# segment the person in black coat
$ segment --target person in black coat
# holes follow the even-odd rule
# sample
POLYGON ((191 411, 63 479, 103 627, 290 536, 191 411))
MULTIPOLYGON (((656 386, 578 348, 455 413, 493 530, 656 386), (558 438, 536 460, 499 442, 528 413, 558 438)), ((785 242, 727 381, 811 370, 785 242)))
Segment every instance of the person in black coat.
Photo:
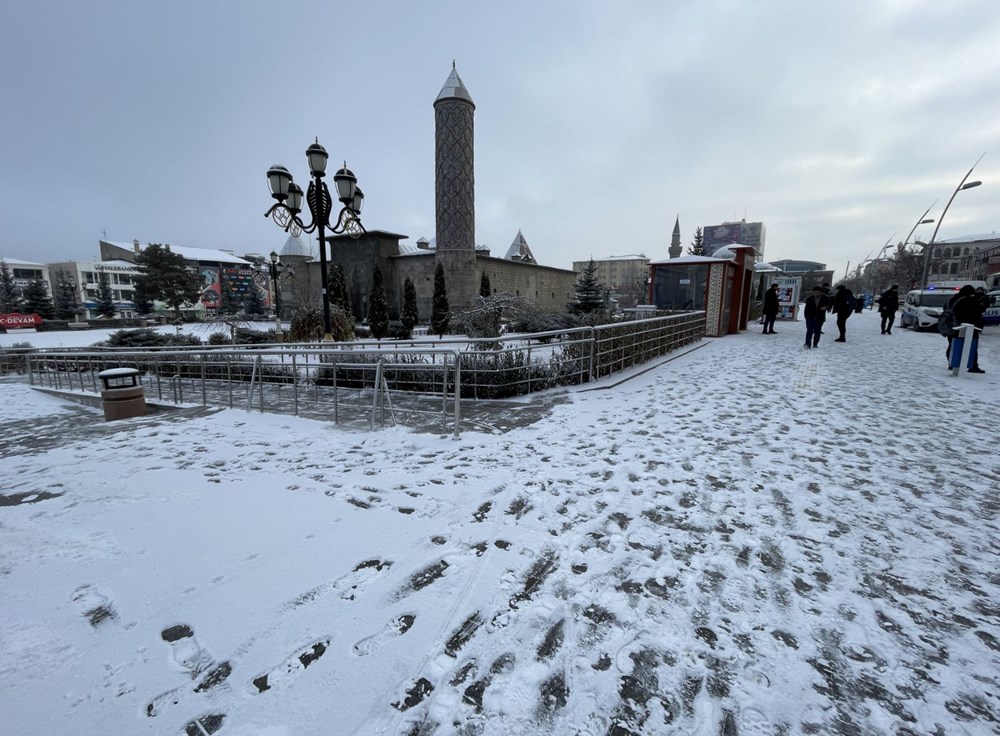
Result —
POLYGON ((774 323, 777 316, 780 311, 778 292, 779 287, 776 282, 764 293, 763 306, 763 334, 776 334, 774 328, 774 323))
MULTIPOLYGON (((973 331, 969 362, 972 364, 967 370, 971 373, 986 373, 978 366, 978 344, 980 332, 984 325, 984 320, 983 316, 988 302, 977 297, 975 290, 971 285, 965 285, 959 291, 948 303, 954 315, 954 323, 956 327, 966 324, 971 324, 978 328, 973 331)), ((949 335, 946 355, 949 360, 949 368, 951 365, 951 353, 954 335, 949 335)))
POLYGON ((817 348, 819 343, 826 307, 826 298, 820 286, 815 286, 805 302, 804 311, 806 326, 805 348, 817 348))
POLYGON ((833 302, 833 310, 837 316, 837 325, 839 332, 839 337, 834 341, 839 342, 846 342, 846 322, 853 311, 855 302, 853 294, 850 289, 841 284, 837 286, 833 302))
POLYGON ((823 282, 821 287, 822 299, 822 312, 820 316, 820 329, 822 335, 822 327, 826 319, 826 313, 833 310, 833 297, 831 294, 831 288, 829 282, 823 282))
POLYGON ((892 285, 889 289, 881 294, 879 298, 879 310, 881 317, 881 334, 891 334, 891 329, 895 319, 895 315, 898 309, 899 300, 898 285, 892 285))

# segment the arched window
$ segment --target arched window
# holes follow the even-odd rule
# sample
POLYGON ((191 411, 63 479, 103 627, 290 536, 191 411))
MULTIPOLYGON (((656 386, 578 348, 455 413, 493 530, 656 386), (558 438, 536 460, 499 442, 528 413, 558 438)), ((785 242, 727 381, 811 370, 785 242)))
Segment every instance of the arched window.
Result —
POLYGON ((968 256, 970 253, 970 249, 969 247, 965 247, 963 253, 964 256, 968 256))
POLYGON ((949 248, 945 248, 943 252, 943 258, 947 258, 951 257, 951 249, 949 248))
POLYGON ((942 252, 940 248, 935 248, 933 256, 936 260, 937 259, 942 257, 942 252))

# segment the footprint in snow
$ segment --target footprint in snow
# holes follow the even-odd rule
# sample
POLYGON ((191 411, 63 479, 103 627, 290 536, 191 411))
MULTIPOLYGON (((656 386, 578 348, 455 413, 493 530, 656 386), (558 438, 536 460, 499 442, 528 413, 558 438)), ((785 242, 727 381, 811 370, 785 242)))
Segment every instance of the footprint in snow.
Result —
POLYGON ((388 642, 405 634, 412 626, 416 617, 411 614, 405 614, 390 621, 377 633, 362 639, 353 646, 354 653, 358 656, 366 656, 374 653, 388 642))

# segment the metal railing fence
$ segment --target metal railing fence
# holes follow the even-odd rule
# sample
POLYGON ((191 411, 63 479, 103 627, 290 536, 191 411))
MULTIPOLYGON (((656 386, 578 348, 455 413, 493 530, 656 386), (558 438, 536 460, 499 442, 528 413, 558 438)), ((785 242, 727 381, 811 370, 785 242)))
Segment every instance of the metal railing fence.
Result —
POLYGON ((227 406, 351 423, 372 428, 397 423, 458 434, 465 399, 474 402, 529 394, 551 388, 583 384, 641 365, 704 337, 705 312, 692 312, 619 323, 489 339, 430 339, 377 343, 370 341, 322 347, 313 344, 198 347, 34 349, 30 348, 0 349, 0 374, 23 373, 33 385, 95 393, 102 389, 97 373, 111 367, 136 367, 148 399, 164 403, 227 406))

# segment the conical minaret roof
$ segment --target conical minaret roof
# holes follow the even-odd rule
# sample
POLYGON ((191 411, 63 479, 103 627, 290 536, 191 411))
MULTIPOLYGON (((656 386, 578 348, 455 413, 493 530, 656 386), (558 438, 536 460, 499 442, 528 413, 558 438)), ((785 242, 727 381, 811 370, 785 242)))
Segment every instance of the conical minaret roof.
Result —
POLYGON ((281 256, 310 257, 311 253, 309 245, 302 240, 300 236, 295 236, 290 234, 279 254, 281 256))
POLYGON ((451 99, 459 99, 467 102, 475 108, 475 104, 457 72, 454 60, 453 67, 450 74, 435 101, 435 103, 451 99))
POLYGON ((536 263, 535 259, 520 229, 514 239, 505 256, 505 260, 516 260, 529 263, 536 263))

